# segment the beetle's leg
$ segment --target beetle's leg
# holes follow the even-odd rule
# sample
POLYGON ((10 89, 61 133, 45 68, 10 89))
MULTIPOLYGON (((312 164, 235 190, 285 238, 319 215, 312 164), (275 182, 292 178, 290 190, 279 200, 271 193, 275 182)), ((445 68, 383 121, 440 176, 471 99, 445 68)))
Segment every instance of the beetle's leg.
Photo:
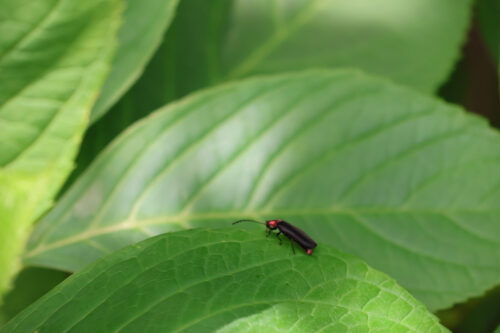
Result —
POLYGON ((286 235, 289 240, 290 241, 293 253, 295 256, 294 242, 295 242, 290 236, 286 235))
POLYGON ((279 239, 280 243, 280 247, 282 244, 282 239, 278 236, 283 232, 279 231, 276 235, 276 237, 279 239))
POLYGON ((266 237, 270 237, 269 236, 271 232, 271 229, 267 228, 266 231, 266 237))

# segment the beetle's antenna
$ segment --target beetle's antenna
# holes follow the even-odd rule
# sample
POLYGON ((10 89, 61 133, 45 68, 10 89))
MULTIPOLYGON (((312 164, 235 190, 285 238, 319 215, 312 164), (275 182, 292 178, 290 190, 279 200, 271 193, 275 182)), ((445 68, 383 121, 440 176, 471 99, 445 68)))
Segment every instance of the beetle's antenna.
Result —
POLYGON ((265 225, 265 223, 254 220, 244 219, 243 220, 239 220, 232 223, 233 225, 238 223, 245 222, 249 222, 263 224, 265 225))

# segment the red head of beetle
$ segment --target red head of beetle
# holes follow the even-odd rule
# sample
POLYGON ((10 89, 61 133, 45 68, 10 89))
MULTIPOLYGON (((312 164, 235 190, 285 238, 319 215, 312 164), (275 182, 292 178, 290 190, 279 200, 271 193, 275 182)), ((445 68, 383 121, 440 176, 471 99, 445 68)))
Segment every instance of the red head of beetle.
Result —
POLYGON ((276 219, 278 220, 270 220, 266 221, 266 225, 269 229, 273 230, 277 229, 278 225, 278 223, 282 221, 283 220, 276 219))

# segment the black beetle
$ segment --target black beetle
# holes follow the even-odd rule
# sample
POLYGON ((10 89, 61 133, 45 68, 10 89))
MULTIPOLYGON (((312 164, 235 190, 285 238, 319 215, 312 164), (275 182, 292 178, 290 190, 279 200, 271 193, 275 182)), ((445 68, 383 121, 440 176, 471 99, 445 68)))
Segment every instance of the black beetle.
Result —
POLYGON ((310 237, 302 230, 295 226, 285 221, 280 219, 268 220, 265 223, 253 220, 243 219, 244 220, 239 220, 232 223, 233 225, 242 222, 250 222, 262 224, 266 225, 268 237, 272 230, 278 229, 280 231, 274 235, 280 240, 280 246, 282 243, 282 239, 278 236, 282 233, 291 240, 293 253, 296 254, 293 246, 293 242, 295 242, 301 246, 305 250, 308 255, 311 255, 313 250, 317 245, 315 241, 310 237))

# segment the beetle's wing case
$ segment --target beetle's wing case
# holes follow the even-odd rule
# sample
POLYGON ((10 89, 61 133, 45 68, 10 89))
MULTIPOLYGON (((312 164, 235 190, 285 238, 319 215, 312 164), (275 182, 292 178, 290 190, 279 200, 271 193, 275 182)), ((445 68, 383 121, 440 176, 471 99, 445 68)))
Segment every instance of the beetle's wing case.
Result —
POLYGON ((284 235, 293 240, 300 245, 303 249, 307 250, 310 249, 314 249, 317 245, 315 241, 302 230, 295 226, 285 221, 281 221, 277 224, 279 229, 284 235))

